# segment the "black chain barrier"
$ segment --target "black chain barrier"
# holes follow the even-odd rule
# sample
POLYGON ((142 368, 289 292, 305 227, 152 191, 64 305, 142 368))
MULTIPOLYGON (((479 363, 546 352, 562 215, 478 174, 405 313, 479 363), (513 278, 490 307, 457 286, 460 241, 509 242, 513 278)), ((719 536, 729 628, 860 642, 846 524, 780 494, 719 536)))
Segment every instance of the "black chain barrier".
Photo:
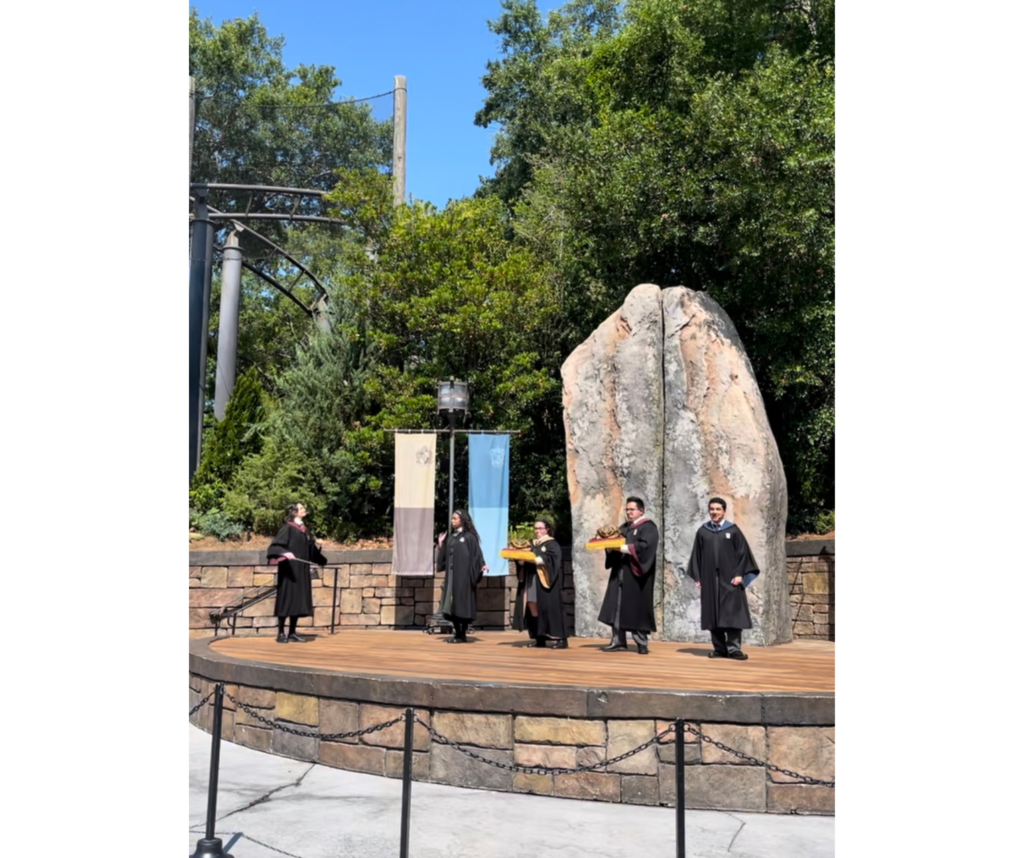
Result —
POLYGON ((204 705, 212 698, 216 690, 214 689, 201 700, 190 709, 189 716, 190 717, 193 715, 204 705))
POLYGON ((703 734, 700 730, 689 725, 684 725, 684 731, 697 736, 701 740, 711 744, 719 749, 767 769, 789 777, 797 779, 804 783, 815 785, 819 785, 835 788, 835 781, 822 780, 799 774, 758 759, 728 746, 703 734))
MULTIPOLYGON (((466 756, 494 767, 525 774, 573 774, 594 771, 615 764, 640 753, 675 732, 675 725, 670 726, 643 744, 612 759, 589 765, 572 767, 526 766, 494 760, 480 754, 445 737, 424 721, 417 714, 415 720, 426 729, 434 741, 453 748, 466 756)), ((323 741, 336 741, 368 735, 398 724, 405 718, 401 715, 376 725, 348 732, 328 734, 299 730, 267 718, 226 692, 225 696, 252 718, 272 728, 301 737, 317 738, 323 741)), ((836 782, 810 777, 775 765, 728 746, 706 735, 699 729, 687 724, 683 730, 725 752, 758 766, 809 785, 819 785, 834 788, 836 782)), ((212 699, 212 691, 190 710, 190 717, 212 699)))
MULTIPOLYGON (((454 742, 440 734, 416 715, 416 721, 427 729, 433 740, 440 744, 449 746, 469 757, 494 767, 526 774, 571 774, 588 772, 607 767, 633 756, 661 741, 665 737, 675 732, 675 724, 670 726, 639 746, 612 759, 585 766, 565 767, 539 766, 526 766, 498 761, 490 759, 454 742)), ((700 730, 689 725, 685 725, 683 730, 699 737, 702 741, 712 744, 719 749, 759 766, 786 776, 797 779, 803 783, 834 787, 836 782, 818 779, 802 775, 758 759, 728 746, 703 734, 700 730)))
POLYGON ((416 721, 426 728, 434 741, 452 747, 467 756, 495 767, 526 774, 568 774, 588 772, 614 764, 637 754, 658 742, 665 736, 675 731, 673 726, 663 731, 641 745, 612 759, 585 766, 565 767, 535 766, 526 766, 493 760, 478 754, 452 741, 435 730, 416 715, 416 721))
POLYGON ((230 693, 225 693, 226 697, 234 703, 237 707, 256 720, 272 728, 301 737, 316 738, 322 741, 336 741, 368 735, 398 724, 404 720, 404 714, 382 723, 361 729, 347 732, 328 734, 299 730, 282 724, 273 719, 269 719, 261 715, 254 709, 236 699, 230 693))

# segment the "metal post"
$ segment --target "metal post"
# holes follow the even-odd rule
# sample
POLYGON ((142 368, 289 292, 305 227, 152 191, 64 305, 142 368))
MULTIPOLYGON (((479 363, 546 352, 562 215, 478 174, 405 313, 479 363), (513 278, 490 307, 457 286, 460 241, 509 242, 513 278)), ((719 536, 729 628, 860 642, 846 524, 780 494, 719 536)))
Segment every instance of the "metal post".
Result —
POLYGON ((189 306, 189 475, 190 481, 199 463, 205 396, 205 369, 206 347, 209 312, 209 276, 207 260, 212 258, 212 231, 208 216, 208 189, 204 184, 194 187, 195 207, 190 248, 189 306))
POLYGON ((408 858, 409 852, 409 834, 411 807, 411 793, 413 754, 414 709, 407 708, 405 714, 405 737, 403 759, 403 777, 401 815, 400 858, 408 858))
POLYGON ((682 719, 675 719, 675 774, 676 796, 676 839, 677 847, 676 852, 677 858, 685 858, 685 762, 684 723, 682 719))
POLYGON ((236 232, 231 230, 226 241, 223 256, 219 327, 216 371, 214 413, 217 420, 223 420, 227 403, 232 393, 235 382, 241 286, 242 254, 236 232))
POLYGON ((450 442, 449 477, 449 496, 448 527, 450 527, 454 509, 454 476, 455 454, 455 433, 454 429, 455 421, 455 417, 453 412, 449 410, 448 415, 449 422, 450 442))
POLYGON ((217 683, 215 690, 214 715, 213 721, 206 830, 205 837, 197 842, 192 858, 225 858, 226 854, 223 850, 222 841, 215 836, 216 812, 216 799, 218 787, 220 743, 222 722, 224 687, 224 683, 217 683))
POLYGON ((332 617, 330 633, 332 636, 335 632, 335 626, 337 606, 337 591, 338 569, 336 566, 333 577, 332 611, 332 617))
POLYGON ((191 75, 189 78, 189 181, 191 182, 192 165, 194 145, 195 117, 195 79, 191 75))
POLYGON ((396 207, 405 202, 406 176, 406 119, 407 95, 406 78, 402 76, 394 76, 393 122, 394 127, 393 140, 393 205, 396 207))

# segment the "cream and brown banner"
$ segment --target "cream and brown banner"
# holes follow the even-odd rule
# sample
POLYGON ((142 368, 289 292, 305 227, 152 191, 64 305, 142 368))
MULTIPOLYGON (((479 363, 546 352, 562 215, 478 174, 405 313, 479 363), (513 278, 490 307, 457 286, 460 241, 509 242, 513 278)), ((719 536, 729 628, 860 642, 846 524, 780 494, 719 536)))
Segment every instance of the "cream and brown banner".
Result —
POLYGON ((395 480, 393 573, 400 575, 433 575, 434 569, 433 538, 436 460, 436 435, 432 433, 395 434, 395 480))

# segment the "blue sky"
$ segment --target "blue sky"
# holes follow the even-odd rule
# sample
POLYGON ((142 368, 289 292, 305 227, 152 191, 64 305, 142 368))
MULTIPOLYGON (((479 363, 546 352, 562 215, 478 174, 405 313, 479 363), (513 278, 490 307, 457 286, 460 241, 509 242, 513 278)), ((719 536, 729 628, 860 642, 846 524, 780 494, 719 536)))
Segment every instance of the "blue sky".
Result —
MULTIPOLYGON (((486 94, 480 82, 488 59, 499 58, 499 39, 487 28, 487 20, 500 14, 499 0, 271 0, 212 0, 189 4, 218 25, 225 19, 246 17, 256 11, 271 36, 285 36, 284 61, 289 67, 302 63, 334 66, 343 84, 339 97, 366 97, 393 89, 395 75, 406 75, 408 92, 407 141, 407 194, 443 207, 449 199, 470 195, 479 184, 479 177, 494 174, 488 159, 495 126, 485 129, 472 124, 486 94)), ((378 119, 391 116, 391 96, 371 102, 378 119)), ((542 11, 559 7, 559 2, 540 2, 542 11)))

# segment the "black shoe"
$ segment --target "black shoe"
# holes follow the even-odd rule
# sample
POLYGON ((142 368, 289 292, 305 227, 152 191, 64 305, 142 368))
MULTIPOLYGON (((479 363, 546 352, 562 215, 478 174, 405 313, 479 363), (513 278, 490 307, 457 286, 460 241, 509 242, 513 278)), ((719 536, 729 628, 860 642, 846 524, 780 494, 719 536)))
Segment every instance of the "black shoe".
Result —
POLYGON ((284 644, 288 643, 288 638, 283 632, 277 636, 276 641, 280 644, 284 644))
POLYGON ((613 643, 609 645, 601 648, 601 651, 608 652, 625 651, 629 648, 625 645, 617 643, 613 643))
POLYGON ((737 660, 747 660, 748 658, 747 654, 740 651, 736 651, 728 654, 729 658, 737 660))
POLYGON ((305 643, 307 640, 306 638, 302 637, 296 633, 290 633, 287 639, 291 642, 305 643))
POLYGON ((712 651, 708 653, 708 658, 721 658, 728 657, 726 653, 720 652, 716 650, 712 651))
POLYGON ((546 640, 543 638, 537 638, 530 641, 527 647, 536 648, 546 648, 546 640))
POLYGON ((553 644, 551 648, 556 649, 564 649, 568 648, 567 640, 564 638, 558 640, 553 644))
POLYGON ((637 650, 638 654, 649 654, 648 646, 637 644, 637 650))

